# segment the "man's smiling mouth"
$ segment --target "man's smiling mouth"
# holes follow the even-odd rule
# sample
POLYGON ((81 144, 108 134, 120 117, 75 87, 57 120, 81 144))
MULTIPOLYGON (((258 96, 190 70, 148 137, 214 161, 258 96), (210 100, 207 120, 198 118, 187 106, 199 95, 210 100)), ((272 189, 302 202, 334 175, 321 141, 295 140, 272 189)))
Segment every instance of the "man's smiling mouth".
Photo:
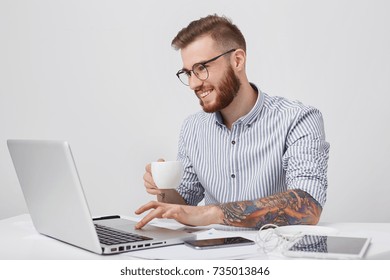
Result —
POLYGON ((213 90, 214 89, 210 89, 210 90, 203 91, 199 91, 198 94, 198 95, 200 98, 204 98, 208 96, 213 90))

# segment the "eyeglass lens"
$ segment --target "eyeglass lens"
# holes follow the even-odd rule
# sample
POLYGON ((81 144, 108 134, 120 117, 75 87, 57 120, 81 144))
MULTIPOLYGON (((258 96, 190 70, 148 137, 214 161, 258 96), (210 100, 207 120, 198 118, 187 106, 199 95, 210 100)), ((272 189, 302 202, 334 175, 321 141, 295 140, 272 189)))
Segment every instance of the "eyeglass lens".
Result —
POLYGON ((198 79, 202 80, 203 81, 207 79, 209 74, 208 73, 207 67, 206 67, 202 64, 194 64, 193 67, 192 71, 184 71, 180 73, 179 74, 179 78, 183 84, 188 85, 189 85, 189 80, 192 73, 194 73, 198 79))

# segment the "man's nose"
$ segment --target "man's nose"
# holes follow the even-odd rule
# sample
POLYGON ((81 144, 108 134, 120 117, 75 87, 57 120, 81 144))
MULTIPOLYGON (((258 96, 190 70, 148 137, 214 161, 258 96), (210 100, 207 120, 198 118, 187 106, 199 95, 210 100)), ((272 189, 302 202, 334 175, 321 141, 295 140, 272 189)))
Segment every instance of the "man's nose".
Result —
POLYGON ((191 91, 192 90, 198 89, 201 85, 202 86, 204 81, 200 80, 197 76, 193 74, 194 75, 192 75, 188 78, 190 89, 191 87, 191 91))

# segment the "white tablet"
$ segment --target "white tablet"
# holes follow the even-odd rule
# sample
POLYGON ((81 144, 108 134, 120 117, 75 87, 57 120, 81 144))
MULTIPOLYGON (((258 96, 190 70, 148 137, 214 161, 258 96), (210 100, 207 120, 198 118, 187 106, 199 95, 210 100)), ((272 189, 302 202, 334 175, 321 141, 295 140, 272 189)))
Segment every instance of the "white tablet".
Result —
POLYGON ((361 259, 364 255, 370 243, 370 238, 362 237, 331 236, 321 235, 305 235, 300 238, 284 251, 284 255, 291 257, 313 258, 334 259, 361 259))

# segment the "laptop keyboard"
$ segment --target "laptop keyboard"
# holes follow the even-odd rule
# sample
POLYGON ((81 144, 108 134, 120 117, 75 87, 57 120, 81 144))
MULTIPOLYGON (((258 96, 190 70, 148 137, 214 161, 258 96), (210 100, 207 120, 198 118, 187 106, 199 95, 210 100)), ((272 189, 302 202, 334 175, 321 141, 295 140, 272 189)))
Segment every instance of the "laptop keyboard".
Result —
POLYGON ((102 244, 109 245, 113 245, 127 243, 135 242, 139 241, 152 240, 152 238, 122 231, 118 230, 108 227, 96 224, 95 225, 95 226, 99 239, 102 244))

